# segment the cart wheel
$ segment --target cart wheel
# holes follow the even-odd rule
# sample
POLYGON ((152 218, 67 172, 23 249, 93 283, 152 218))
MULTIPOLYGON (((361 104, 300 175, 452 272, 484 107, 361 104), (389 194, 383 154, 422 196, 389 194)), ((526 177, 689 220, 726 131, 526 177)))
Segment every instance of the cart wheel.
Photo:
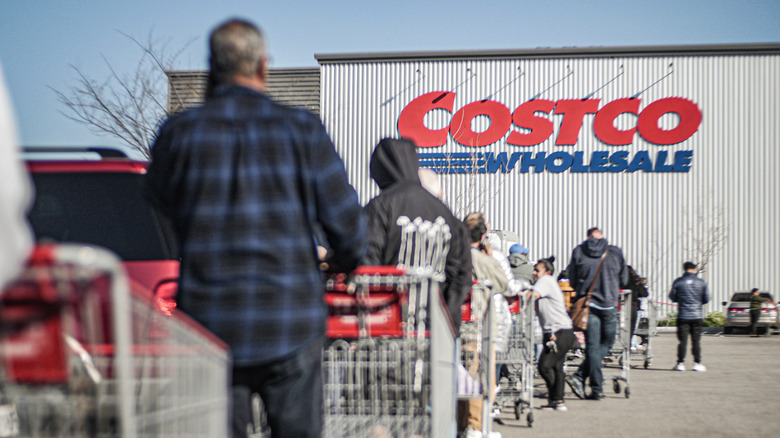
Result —
POLYGON ((613 389, 616 394, 619 394, 620 392, 620 384, 618 380, 616 378, 613 382, 613 389))
POLYGON ((630 396, 630 391, 629 386, 626 386, 624 392, 626 398, 629 398, 630 396))
POLYGON ((527 423, 529 427, 532 427, 533 425, 534 419, 534 415, 533 411, 529 411, 526 418, 527 418, 527 423))
POLYGON ((515 419, 519 421, 522 415, 523 411, 522 403, 518 401, 518 402, 515 403, 515 410, 514 408, 515 415, 515 419))

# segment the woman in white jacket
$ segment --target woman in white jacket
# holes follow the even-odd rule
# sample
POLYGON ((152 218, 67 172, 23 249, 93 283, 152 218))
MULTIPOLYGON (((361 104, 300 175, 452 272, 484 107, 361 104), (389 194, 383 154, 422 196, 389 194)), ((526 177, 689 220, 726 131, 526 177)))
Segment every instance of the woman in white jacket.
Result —
POLYGON ((12 109, 10 97, 5 86, 2 65, 0 62, 0 173, 4 181, 0 185, 0 289, 18 275, 33 245, 33 238, 32 231, 26 217, 33 198, 33 190, 30 178, 19 154, 15 120, 12 109))
POLYGON ((544 348, 540 357, 538 366, 540 374, 545 381, 548 391, 548 407, 561 411, 567 410, 564 401, 565 374, 563 369, 566 353, 571 347, 576 339, 572 329, 572 322, 566 310, 563 294, 557 282, 553 277, 554 269, 553 263, 554 257, 540 260, 535 266, 534 271, 535 284, 533 290, 528 292, 526 299, 530 300, 532 296, 536 301, 536 309, 543 332, 543 340, 544 348))

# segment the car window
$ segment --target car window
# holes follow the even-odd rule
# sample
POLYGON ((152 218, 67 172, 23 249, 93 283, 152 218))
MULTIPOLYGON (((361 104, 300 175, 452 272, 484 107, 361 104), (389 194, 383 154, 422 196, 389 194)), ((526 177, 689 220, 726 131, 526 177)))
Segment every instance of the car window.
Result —
POLYGON ((736 293, 732 296, 731 301, 750 301, 750 295, 752 295, 748 292, 744 293, 736 293))
POLYGON ((134 173, 101 172, 87 173, 82 172, 58 173, 32 173, 35 186, 36 198, 29 217, 38 241, 75 242, 101 246, 115 252, 121 259, 129 261, 172 259, 174 252, 166 240, 162 224, 142 194, 142 175, 134 173))
MULTIPOLYGON (((740 293, 736 293, 732 296, 731 301, 734 302, 742 302, 742 301, 746 302, 750 301, 751 295, 753 295, 749 292, 744 292, 740 293)), ((759 294, 762 297, 768 298, 771 300, 773 299, 770 293, 767 293, 763 292, 759 294)))

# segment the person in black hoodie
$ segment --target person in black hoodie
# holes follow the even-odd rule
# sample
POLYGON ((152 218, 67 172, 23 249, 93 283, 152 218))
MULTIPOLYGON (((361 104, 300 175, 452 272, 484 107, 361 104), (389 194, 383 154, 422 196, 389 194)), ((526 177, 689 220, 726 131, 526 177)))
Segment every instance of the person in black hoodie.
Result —
POLYGON ((456 328, 459 327, 461 317, 460 308, 471 286, 471 258, 466 230, 461 221, 457 220, 447 206, 424 188, 418 175, 418 156, 414 145, 410 140, 385 138, 378 143, 370 159, 370 175, 382 191, 365 206, 368 222, 368 252, 363 264, 372 265, 397 265, 401 241, 401 227, 395 223, 401 215, 413 220, 417 217, 432 222, 441 217, 450 228, 451 238, 449 251, 446 257, 445 268, 445 281, 442 287, 442 293, 456 328))
POLYGON ((628 282, 628 272, 622 251, 619 247, 610 245, 598 228, 590 228, 588 232, 588 238, 574 249, 567 270, 571 287, 576 291, 575 300, 586 295, 593 284, 587 329, 585 333, 586 341, 585 359, 577 371, 569 378, 568 382, 574 394, 580 398, 586 398, 597 400, 604 398, 603 387, 602 362, 614 343, 617 326, 616 311, 620 287, 628 282), (585 379, 589 379, 591 393, 586 397, 584 390, 585 379), (603 257, 604 261, 597 279, 596 274, 603 257))

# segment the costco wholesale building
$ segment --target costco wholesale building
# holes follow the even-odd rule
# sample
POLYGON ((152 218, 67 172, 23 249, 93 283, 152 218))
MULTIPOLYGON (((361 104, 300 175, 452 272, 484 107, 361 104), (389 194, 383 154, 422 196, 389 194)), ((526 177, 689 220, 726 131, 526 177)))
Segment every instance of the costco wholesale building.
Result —
MULTIPOLYGON (((470 211, 484 211, 493 229, 515 237, 531 250, 531 259, 555 255, 558 271, 566 266, 572 249, 584 239, 587 228, 598 225, 610 242, 623 248, 628 263, 649 280, 653 298, 664 303, 673 278, 681 274, 683 261, 707 262, 703 277, 709 282, 713 298, 706 310, 718 311, 734 291, 757 287, 778 297, 780 281, 780 175, 780 43, 743 45, 549 49, 461 52, 385 53, 316 55, 320 68, 278 70, 268 93, 282 101, 318 112, 346 165, 349 177, 364 204, 379 192, 368 173, 370 153, 381 138, 404 136, 417 142, 421 165, 439 172, 445 192, 445 200, 460 218, 470 211), (318 73, 319 87, 311 84, 318 73)), ((189 72, 171 72, 171 90, 181 89, 189 72)))

